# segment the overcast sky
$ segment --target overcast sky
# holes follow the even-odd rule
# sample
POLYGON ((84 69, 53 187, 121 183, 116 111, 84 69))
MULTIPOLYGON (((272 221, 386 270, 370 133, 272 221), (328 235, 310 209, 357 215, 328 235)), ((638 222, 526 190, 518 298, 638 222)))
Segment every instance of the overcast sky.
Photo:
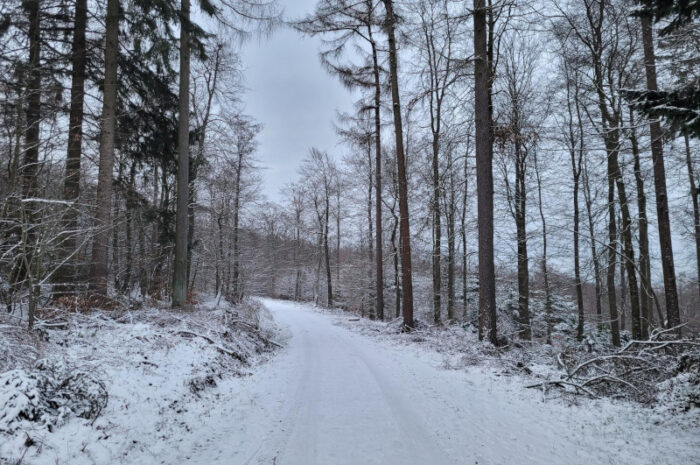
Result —
MULTIPOLYGON (((246 113, 252 116, 265 127, 259 137, 260 143, 258 157, 265 169, 263 191, 271 200, 280 199, 279 190, 287 183, 296 180, 298 168, 312 145, 334 154, 337 140, 333 126, 336 109, 350 112, 353 103, 351 93, 321 66, 318 57, 321 39, 305 37, 287 27, 282 27, 275 31, 271 37, 253 40, 244 45, 243 56, 246 85, 249 89, 246 96, 246 113)), ((279 0, 285 11, 285 19, 298 19, 313 11, 317 0, 279 0)))

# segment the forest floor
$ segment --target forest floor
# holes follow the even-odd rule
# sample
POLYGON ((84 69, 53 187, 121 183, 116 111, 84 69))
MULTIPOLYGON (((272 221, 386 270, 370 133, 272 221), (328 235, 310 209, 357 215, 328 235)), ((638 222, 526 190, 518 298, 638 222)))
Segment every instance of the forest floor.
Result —
POLYGON ((218 345, 244 355, 245 364, 226 355, 202 337, 184 337, 175 331, 183 330, 213 337, 222 329, 222 316, 233 314, 233 310, 204 310, 178 324, 181 314, 150 312, 131 321, 128 314, 116 321, 100 316, 85 318, 61 339, 52 335, 47 343, 69 363, 98 373, 109 393, 109 402, 97 419, 69 418, 49 432, 46 426, 23 420, 12 436, 1 432, 4 424, 0 414, 0 464, 207 464, 342 465, 346 464, 419 465, 469 464, 498 465, 558 464, 667 465, 700 463, 700 414, 696 408, 682 413, 647 407, 625 401, 564 397, 524 388, 534 377, 516 370, 505 374, 502 364, 473 363, 455 335, 421 332, 405 335, 392 331, 393 323, 374 322, 291 302, 260 299, 267 310, 260 309, 259 326, 265 337, 285 346, 272 355, 270 344, 261 344, 254 333, 240 332, 216 339, 218 345))

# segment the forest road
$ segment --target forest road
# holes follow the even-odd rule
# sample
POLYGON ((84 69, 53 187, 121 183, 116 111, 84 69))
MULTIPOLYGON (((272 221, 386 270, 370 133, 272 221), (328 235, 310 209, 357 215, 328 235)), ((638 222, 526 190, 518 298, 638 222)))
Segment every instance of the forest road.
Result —
POLYGON ((641 446, 636 453, 623 452, 616 440, 627 441, 623 449, 636 449, 628 440, 629 432, 619 432, 620 438, 573 417, 567 407, 512 395, 506 396, 493 379, 463 371, 441 369, 439 356, 420 354, 417 348, 369 338, 334 324, 339 319, 347 317, 322 314, 305 305, 265 299, 264 303, 278 323, 288 334, 283 352, 247 379, 232 412, 235 429, 227 433, 226 462, 238 465, 268 464, 283 465, 436 465, 459 464, 547 465, 647 463, 652 457, 641 446))

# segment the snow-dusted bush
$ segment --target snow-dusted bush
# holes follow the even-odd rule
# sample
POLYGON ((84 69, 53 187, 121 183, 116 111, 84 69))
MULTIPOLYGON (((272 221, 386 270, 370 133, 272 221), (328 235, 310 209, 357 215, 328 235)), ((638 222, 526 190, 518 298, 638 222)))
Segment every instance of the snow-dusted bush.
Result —
POLYGON ((663 403, 676 410, 685 411, 695 408, 700 408, 700 353, 684 354, 678 358, 677 375, 659 384, 659 393, 658 398, 659 402, 663 403))
POLYGON ((91 374, 81 370, 70 368, 60 361, 49 359, 42 359, 37 362, 32 370, 16 369, 0 374, 0 432, 11 433, 20 428, 23 422, 32 422, 40 424, 50 430, 62 424, 71 416, 92 419, 96 418, 107 404, 108 396, 104 384, 91 374))

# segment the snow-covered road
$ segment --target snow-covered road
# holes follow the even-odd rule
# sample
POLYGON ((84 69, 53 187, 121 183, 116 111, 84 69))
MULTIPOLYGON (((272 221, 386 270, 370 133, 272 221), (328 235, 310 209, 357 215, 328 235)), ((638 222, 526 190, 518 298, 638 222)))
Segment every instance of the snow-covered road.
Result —
POLYGON ((265 304, 289 336, 282 354, 248 378, 238 388, 232 404, 224 406, 221 415, 229 416, 231 425, 217 433, 217 452, 207 450, 209 463, 302 465, 380 464, 385 465, 502 464, 515 465, 538 464, 657 464, 700 463, 700 443, 693 431, 675 431, 672 427, 656 426, 642 415, 607 403, 591 404, 584 408, 567 406, 554 402, 544 403, 531 391, 518 395, 507 379, 483 373, 445 370, 439 367, 439 357, 373 340, 333 324, 334 317, 318 313, 306 306, 265 299, 265 304))

